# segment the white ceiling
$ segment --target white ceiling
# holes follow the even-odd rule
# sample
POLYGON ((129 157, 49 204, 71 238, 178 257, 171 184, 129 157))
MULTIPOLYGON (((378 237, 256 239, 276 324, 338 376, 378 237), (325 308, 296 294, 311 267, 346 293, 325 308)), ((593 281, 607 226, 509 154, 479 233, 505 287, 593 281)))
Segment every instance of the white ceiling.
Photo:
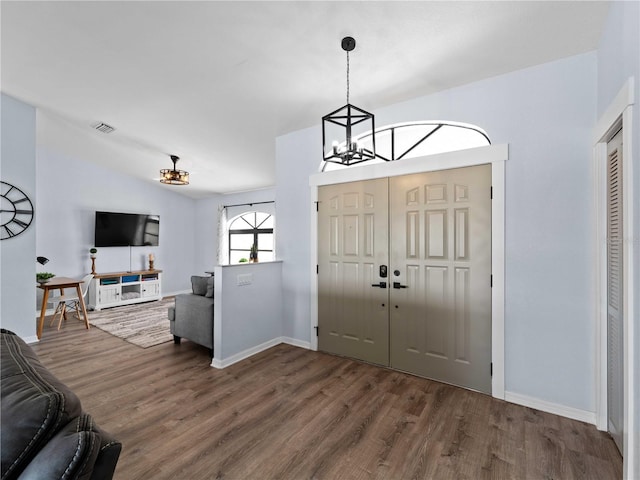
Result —
MULTIPOLYGON (((192 172, 189 187, 163 186, 194 198, 272 186, 275 182, 275 136, 321 123, 322 116, 345 103, 346 56, 339 43, 346 34, 355 37, 358 46, 351 54, 351 103, 370 111, 390 104, 530 66, 596 49, 608 8, 607 2, 507 1, 490 2, 382 1, 259 1, 17 2, 1 1, 1 91, 39 108, 38 141, 69 154, 150 181, 158 181, 160 168, 171 168, 170 153, 180 156, 178 167, 192 172), (96 121, 115 126, 116 131, 107 135, 90 129, 96 121)), ((322 151, 318 138, 318 159, 322 151)))

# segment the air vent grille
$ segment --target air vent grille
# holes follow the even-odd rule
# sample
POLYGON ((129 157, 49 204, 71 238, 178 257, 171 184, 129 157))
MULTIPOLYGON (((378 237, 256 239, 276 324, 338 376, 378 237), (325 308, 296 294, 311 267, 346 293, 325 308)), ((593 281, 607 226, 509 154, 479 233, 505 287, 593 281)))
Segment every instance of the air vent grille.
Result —
POLYGON ((115 128, 105 123, 100 122, 93 125, 92 124, 93 128, 103 133, 109 133, 114 132, 115 128))

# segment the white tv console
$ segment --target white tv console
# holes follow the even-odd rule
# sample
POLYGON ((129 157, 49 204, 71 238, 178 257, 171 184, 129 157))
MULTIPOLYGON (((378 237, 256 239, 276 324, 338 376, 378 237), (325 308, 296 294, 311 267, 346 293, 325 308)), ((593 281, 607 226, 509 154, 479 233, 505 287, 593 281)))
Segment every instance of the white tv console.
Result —
POLYGON ((90 285, 88 308, 98 311, 103 308, 134 304, 149 301, 162 299, 161 290, 161 270, 138 270, 140 271, 101 273, 96 273, 90 285))

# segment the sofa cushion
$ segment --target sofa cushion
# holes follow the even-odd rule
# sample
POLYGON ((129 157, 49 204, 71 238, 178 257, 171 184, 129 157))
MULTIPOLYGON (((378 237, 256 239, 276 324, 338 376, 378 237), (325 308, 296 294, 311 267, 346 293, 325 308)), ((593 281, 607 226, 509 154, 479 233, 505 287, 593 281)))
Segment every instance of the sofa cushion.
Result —
POLYGON ((1 424, 1 468, 2 478, 17 476, 53 436, 73 418, 81 415, 81 404, 77 396, 63 384, 40 363, 32 349, 20 337, 4 330, 0 338, 0 356, 2 388, 0 394, 2 407, 1 424))
POLYGON ((205 297, 209 298, 213 298, 214 294, 214 276, 212 275, 208 278, 207 283, 207 287, 205 295, 205 297))
POLYGON ((192 290, 193 294, 210 298, 213 298, 214 280, 214 276, 191 276, 192 290))
POLYGON ((207 283, 208 277, 196 276, 191 276, 192 290, 194 295, 205 296, 207 288, 207 283))

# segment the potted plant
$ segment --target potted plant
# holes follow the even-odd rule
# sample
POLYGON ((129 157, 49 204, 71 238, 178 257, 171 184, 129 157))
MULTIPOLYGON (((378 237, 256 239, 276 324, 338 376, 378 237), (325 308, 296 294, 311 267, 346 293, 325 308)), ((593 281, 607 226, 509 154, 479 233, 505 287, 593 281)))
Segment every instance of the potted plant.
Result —
POLYGON ((90 249, 90 254, 91 258, 96 258, 97 249, 94 247, 90 249))
POLYGON ((36 279, 38 283, 43 284, 49 282, 51 278, 55 277, 55 274, 48 272, 38 272, 40 273, 36 273, 36 279))
POLYGON ((239 259, 239 263, 246 263, 248 262, 247 258, 243 258, 245 257, 239 259))
POLYGON ((250 251, 250 261, 256 263, 254 262, 258 262, 258 252, 257 245, 254 243, 251 248, 250 251))

